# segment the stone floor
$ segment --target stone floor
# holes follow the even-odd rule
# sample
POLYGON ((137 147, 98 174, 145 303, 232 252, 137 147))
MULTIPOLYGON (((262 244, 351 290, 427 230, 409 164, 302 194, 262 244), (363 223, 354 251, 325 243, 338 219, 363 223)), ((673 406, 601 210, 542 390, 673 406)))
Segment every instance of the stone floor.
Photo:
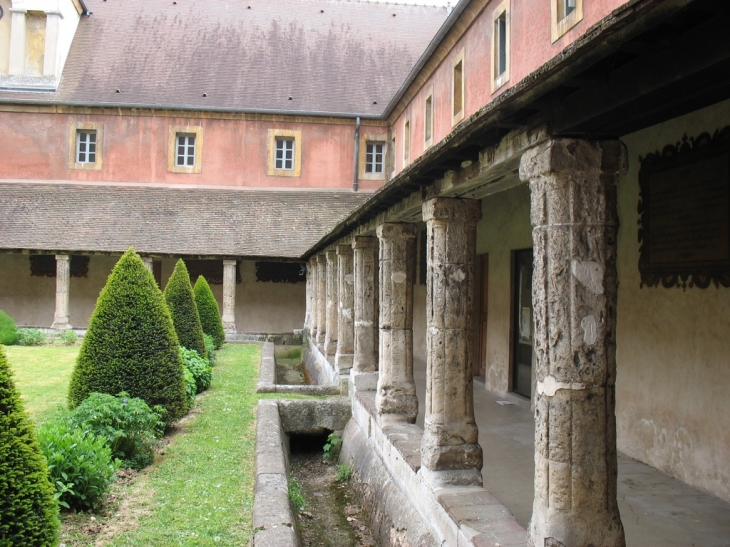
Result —
MULTIPOLYGON (((619 454, 618 500, 628 547, 730 547, 730 504, 704 493, 668 476, 649 466, 619 454)), ((534 421, 528 402, 511 396, 512 405, 501 405, 496 402, 503 400, 486 391, 483 382, 475 380, 475 411, 479 432, 479 440, 484 452, 483 478, 485 487, 511 510, 521 525, 527 526, 532 510, 534 466, 534 421)), ((425 401, 426 366, 424 361, 416 360, 413 365, 419 401, 425 401)), ((417 422, 422 428, 425 408, 421 403, 417 422)))

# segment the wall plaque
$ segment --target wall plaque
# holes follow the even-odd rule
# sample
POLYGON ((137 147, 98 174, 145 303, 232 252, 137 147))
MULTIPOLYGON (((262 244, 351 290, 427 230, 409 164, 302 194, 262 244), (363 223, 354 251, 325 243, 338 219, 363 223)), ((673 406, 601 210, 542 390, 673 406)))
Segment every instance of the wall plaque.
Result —
POLYGON ((711 134, 704 133, 695 138, 684 137, 677 145, 666 145, 664 149, 640 158, 641 168, 639 175, 640 192, 639 213, 639 229, 641 286, 688 287, 706 288, 710 285, 730 287, 730 126, 711 134))

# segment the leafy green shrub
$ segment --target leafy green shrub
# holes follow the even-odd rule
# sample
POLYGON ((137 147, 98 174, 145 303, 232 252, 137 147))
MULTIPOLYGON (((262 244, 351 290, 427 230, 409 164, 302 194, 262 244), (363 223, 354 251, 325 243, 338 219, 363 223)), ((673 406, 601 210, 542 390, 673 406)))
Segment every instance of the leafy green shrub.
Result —
POLYGON ((106 393, 115 395, 123 391, 134 397, 142 398, 149 406, 162 405, 167 412, 166 419, 169 423, 182 417, 189 409, 183 381, 184 368, 181 360, 178 341, 168 309, 152 274, 147 269, 138 255, 130 248, 121 258, 114 268, 97 301, 72 374, 69 389, 69 404, 72 409, 77 406, 93 392, 106 393))
POLYGON ((78 337, 75 331, 71 330, 67 330, 59 337, 64 345, 69 346, 74 345, 78 341, 78 337))
POLYGON ((194 285, 194 296, 199 315, 202 328, 205 333, 213 337, 215 345, 215 349, 220 349, 225 340, 225 335, 219 310, 218 304, 207 281, 203 276, 199 276, 194 285))
POLYGON ((163 419, 165 411, 163 407, 157 406, 152 410, 141 398, 131 398, 127 393, 123 392, 116 397, 108 394, 93 393, 78 406, 69 417, 72 424, 105 439, 112 452, 112 456, 121 460, 122 466, 140 469, 152 463, 154 455, 153 449, 164 432, 165 423, 163 419))
POLYGON ((354 469, 352 464, 339 463, 336 477, 338 482, 347 482, 351 477, 354 469))
POLYGON ((191 372, 196 384, 196 394, 206 390, 210 386, 212 378, 212 369, 207 360, 202 358, 195 350, 190 350, 181 346, 181 353, 184 366, 191 372))
POLYGON ((32 424, 25 413, 2 346, 0 346, 0 546, 23 545, 50 547, 56 545, 58 533, 58 507, 53 495, 54 489, 48 478, 48 469, 32 424))
POLYGON ((323 446, 324 458, 329 459, 336 460, 339 456, 342 442, 342 438, 334 433, 332 433, 328 436, 327 443, 323 446))
POLYGON ((46 336, 44 332, 38 329, 26 328, 20 328, 18 331, 17 345, 26 346, 35 346, 44 345, 46 342, 46 336))
POLYGON ((13 319, 8 314, 1 310, 0 311, 0 344, 7 345, 12 345, 16 343, 18 335, 17 332, 17 327, 13 319))
POLYGON ((183 260, 179 259, 164 291, 164 295, 180 345, 197 351, 205 359, 207 356, 202 329, 187 269, 183 260))
POLYGON ((305 501, 301 491, 301 487, 297 480, 291 475, 288 482, 288 494, 290 502, 296 513, 303 509, 305 505, 305 501))
POLYGON ((208 357, 208 361, 211 366, 212 367, 216 365, 217 358, 215 344, 212 336, 204 333, 204 339, 207 353, 208 357))
POLYGON ((44 423, 39 430, 40 444, 47 461, 51 480, 56 487, 56 497, 60 505, 68 509, 83 510, 95 510, 100 506, 112 482, 121 462, 112 458, 112 453, 104 438, 95 435, 76 426, 65 417, 44 423))
POLYGON ((194 403, 197 391, 197 385, 194 377, 192 373, 188 368, 184 368, 184 381, 186 397, 186 401, 189 409, 194 403))

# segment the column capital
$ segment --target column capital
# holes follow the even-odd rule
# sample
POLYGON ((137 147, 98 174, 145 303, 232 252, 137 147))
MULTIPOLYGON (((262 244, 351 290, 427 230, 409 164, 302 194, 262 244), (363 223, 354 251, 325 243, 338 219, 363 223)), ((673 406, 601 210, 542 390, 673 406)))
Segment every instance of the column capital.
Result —
POLYGON ((332 248, 334 249, 328 249, 325 251, 325 255, 327 260, 336 260, 336 256, 337 254, 336 249, 332 248))
POLYGON ((336 247, 336 251, 337 255, 352 255, 353 253, 353 247, 350 245, 339 245, 336 247))
POLYGON ((226 266, 234 266, 237 264, 237 260, 233 260, 225 259, 223 261, 223 265, 226 266))
POLYGON ((445 198, 434 198, 423 203, 422 208, 423 219, 426 223, 431 220, 443 220, 469 222, 477 222, 482 218, 481 205, 481 201, 473 199, 445 198))
POLYGON ((317 253, 316 258, 318 264, 326 264, 326 252, 322 252, 318 254, 317 253))
POLYGON ((620 140, 593 140, 566 138, 561 138, 548 141, 525 152, 521 158, 519 172, 520 180, 529 181, 547 174, 583 172, 595 172, 619 175, 627 172, 628 164, 626 147, 620 140))
POLYGON ((379 243, 377 237, 373 236, 356 236, 353 238, 352 247, 354 249, 378 249, 379 243))
POLYGON ((66 262, 70 261, 70 255, 66 254, 58 254, 60 255, 55 255, 56 260, 59 261, 66 261, 66 262))
POLYGON ((377 226, 377 230, 376 230, 378 238, 383 239, 409 239, 416 238, 417 232, 417 226, 412 223, 384 223, 377 226))

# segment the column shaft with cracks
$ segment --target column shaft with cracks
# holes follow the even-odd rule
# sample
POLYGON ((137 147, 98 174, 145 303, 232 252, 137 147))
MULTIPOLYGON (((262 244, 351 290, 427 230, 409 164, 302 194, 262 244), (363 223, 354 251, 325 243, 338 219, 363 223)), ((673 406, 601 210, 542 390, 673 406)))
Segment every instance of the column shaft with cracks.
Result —
POLYGON ((235 316, 236 280, 236 270, 237 264, 235 260, 223 260, 223 304, 221 317, 223 326, 225 332, 232 334, 236 333, 235 316))
POLYGON ((378 296, 379 240, 375 237, 356 236, 353 241, 354 306, 354 348, 353 369, 358 372, 371 372, 378 369, 378 343, 379 337, 378 320, 379 300, 378 296))
POLYGON ((56 304, 53 324, 51 328, 59 330, 68 330, 72 328, 69 319, 69 302, 70 280, 70 255, 56 255, 56 304))
POLYGON ((378 226, 377 233, 380 243, 379 295, 380 299, 379 366, 380 372, 377 385, 376 406, 381 423, 403 422, 414 423, 418 412, 418 403, 413 375, 413 284, 415 272, 416 232, 416 224, 385 223, 378 226))
POLYGON ((473 342, 473 309, 476 251, 476 223, 481 217, 481 201, 438 197, 423 203, 423 218, 427 225, 427 375, 426 412, 421 452, 422 456, 423 475, 436 484, 481 485, 482 450, 478 442, 478 429, 475 422, 473 402, 473 377, 471 365, 471 350, 473 342))
POLYGON ((338 270, 336 249, 326 251, 326 332, 324 344, 324 351, 325 355, 335 355, 337 347, 338 331, 338 270))
POLYGON ((535 492, 530 534, 534 546, 577 547, 622 547, 626 544, 616 498, 617 465, 615 407, 617 274, 616 269, 617 207, 616 186, 619 174, 626 171, 626 150, 620 141, 589 141, 573 139, 556 139, 526 152, 521 159, 520 178, 530 181, 534 252, 533 295, 537 386, 535 404, 535 492))
POLYGON ((317 264, 317 291, 316 289, 317 301, 316 305, 317 313, 317 333, 315 343, 323 352, 326 333, 326 259, 325 253, 321 253, 316 256, 317 264))
POLYGON ((340 373, 346 372, 352 367, 354 348, 354 321, 353 312, 354 290, 353 257, 353 248, 349 245, 338 245, 336 250, 338 262, 337 268, 338 274, 338 334, 335 361, 335 366, 340 373))
POLYGON ((306 288, 307 292, 307 307, 306 324, 305 326, 309 328, 310 337, 316 340, 317 322, 317 267, 316 256, 311 258, 307 264, 307 284, 306 288))

